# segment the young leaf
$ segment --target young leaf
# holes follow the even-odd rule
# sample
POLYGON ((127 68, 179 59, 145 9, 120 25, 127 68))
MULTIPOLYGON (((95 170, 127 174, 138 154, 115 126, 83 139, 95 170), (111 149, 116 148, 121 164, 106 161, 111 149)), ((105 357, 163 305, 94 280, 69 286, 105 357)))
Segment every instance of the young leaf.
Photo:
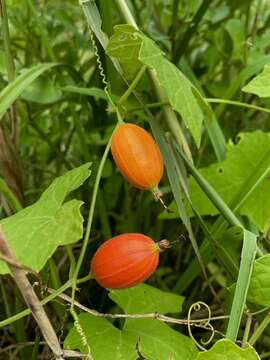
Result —
POLYGON ((184 297, 174 294, 163 291, 149 285, 145 284, 141 284, 129 289, 123 290, 110 290, 109 297, 123 309, 127 313, 137 313, 158 312, 163 314, 170 313, 176 313, 181 312, 184 299, 184 297))
POLYGON ((231 341, 227 339, 222 339, 217 342, 211 349, 205 352, 200 352, 195 359, 198 360, 254 360, 258 360, 258 356, 255 350, 251 347, 244 349, 235 344, 231 341))
POLYGON ((262 98, 269 97, 270 97, 270 64, 265 65, 265 66, 263 71, 249 82, 248 84, 243 87, 242 91, 249 93, 254 94, 262 98))
MULTIPOLYGON (((33 269, 36 271, 40 271, 46 262, 52 255, 58 246, 74 243, 81 238, 83 230, 82 225, 83 219, 80 213, 81 201, 73 200, 63 203, 69 193, 79 187, 90 176, 89 163, 88 163, 70 171, 54 180, 36 203, 27 207, 14 215, 0 221, 0 224, 17 258, 20 263, 33 269)), ((8 268, 4 262, 0 262, 0 274, 5 274, 9 272, 8 268)))
POLYGON ((139 52, 141 45, 141 39, 138 35, 138 31, 132 26, 127 24, 125 25, 118 25, 114 27, 114 33, 110 39, 107 47, 106 52, 109 56, 117 58, 123 69, 126 78, 129 80, 133 79, 141 67, 141 63, 138 59, 139 52))

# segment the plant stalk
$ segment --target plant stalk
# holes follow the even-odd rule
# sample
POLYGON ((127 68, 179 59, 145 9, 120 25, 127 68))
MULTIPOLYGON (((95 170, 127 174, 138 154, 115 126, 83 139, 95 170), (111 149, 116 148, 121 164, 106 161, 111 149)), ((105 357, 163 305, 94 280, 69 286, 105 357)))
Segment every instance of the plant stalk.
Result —
POLYGON ((249 340, 249 344, 252 346, 254 346, 254 345, 268 326, 270 323, 270 314, 269 312, 257 328, 249 340))
MULTIPOLYGON (((21 292, 24 299, 26 303, 37 323, 43 335, 45 340, 52 351, 54 355, 56 360, 63 360, 63 352, 59 343, 58 339, 49 319, 30 283, 28 279, 24 270, 17 264, 18 266, 11 265, 9 261, 7 264, 9 267, 14 277, 16 283, 21 292)), ((4 256, 8 258, 13 262, 17 262, 16 258, 11 249, 2 231, 0 233, 0 251, 4 256)))

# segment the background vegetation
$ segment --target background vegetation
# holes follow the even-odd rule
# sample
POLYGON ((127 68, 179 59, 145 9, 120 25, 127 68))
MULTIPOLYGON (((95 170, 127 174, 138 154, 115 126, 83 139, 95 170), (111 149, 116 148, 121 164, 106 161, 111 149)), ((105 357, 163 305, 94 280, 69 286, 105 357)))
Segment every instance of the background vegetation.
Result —
MULTIPOLYGON (((89 358, 98 359, 216 359, 218 355, 243 359, 270 358, 269 310, 270 306, 269 199, 270 140, 269 136, 270 60, 270 3, 266 0, 203 0, 129 1, 130 14, 123 1, 100 0, 95 2, 12 0, 1 1, 0 76, 0 158, 1 226, 20 263, 36 271, 28 276, 40 299, 51 300, 45 308, 61 346, 88 353, 89 358), (160 266, 146 284, 130 290, 109 292, 88 278, 91 257, 101 243, 115 235, 126 232, 141 232, 158 241, 164 238, 174 241, 184 234, 179 243, 161 255, 160 266), (135 123, 154 133, 163 155, 167 171, 160 185, 164 201, 173 212, 166 212, 150 193, 131 187, 118 172, 108 151, 111 134, 117 123, 116 105, 124 121, 135 123), (74 327, 74 295, 79 304, 102 313, 148 313, 171 314, 174 319, 184 319, 184 323, 168 325, 156 319, 105 319, 76 308, 80 326, 74 327), (217 316, 213 321, 190 326, 190 320, 203 319, 217 316), (70 297, 65 299, 51 296, 54 288, 70 297), (200 353, 192 340, 192 336, 199 346, 200 353)), ((27 307, 4 261, 0 262, 0 300, 0 359, 49 359, 52 355, 30 313, 19 314, 27 307)))

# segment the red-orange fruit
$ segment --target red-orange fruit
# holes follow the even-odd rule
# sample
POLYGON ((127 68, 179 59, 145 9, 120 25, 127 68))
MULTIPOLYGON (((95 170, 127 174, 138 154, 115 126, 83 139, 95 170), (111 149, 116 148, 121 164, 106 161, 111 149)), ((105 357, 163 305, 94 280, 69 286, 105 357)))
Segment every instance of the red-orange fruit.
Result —
POLYGON ((91 263, 91 274, 102 287, 113 289, 122 289, 134 286, 146 280, 157 268, 159 260, 159 246, 149 237, 145 235, 137 233, 129 233, 116 236, 105 242, 99 247, 94 256, 91 263))
POLYGON ((159 148, 151 135, 145 130, 137 125, 125 123, 119 126, 114 133, 112 139, 111 151, 115 162, 122 175, 133 185, 138 188, 151 190, 155 192, 158 185, 163 174, 164 168, 163 160, 159 148))

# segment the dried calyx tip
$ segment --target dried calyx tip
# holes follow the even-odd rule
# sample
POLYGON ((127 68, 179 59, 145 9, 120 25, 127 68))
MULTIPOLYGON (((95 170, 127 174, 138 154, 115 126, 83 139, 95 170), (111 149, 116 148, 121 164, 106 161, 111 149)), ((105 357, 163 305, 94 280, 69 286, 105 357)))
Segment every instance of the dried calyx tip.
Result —
POLYGON ((171 242, 169 240, 165 239, 162 240, 158 242, 158 246, 160 251, 163 251, 171 247, 171 242))

